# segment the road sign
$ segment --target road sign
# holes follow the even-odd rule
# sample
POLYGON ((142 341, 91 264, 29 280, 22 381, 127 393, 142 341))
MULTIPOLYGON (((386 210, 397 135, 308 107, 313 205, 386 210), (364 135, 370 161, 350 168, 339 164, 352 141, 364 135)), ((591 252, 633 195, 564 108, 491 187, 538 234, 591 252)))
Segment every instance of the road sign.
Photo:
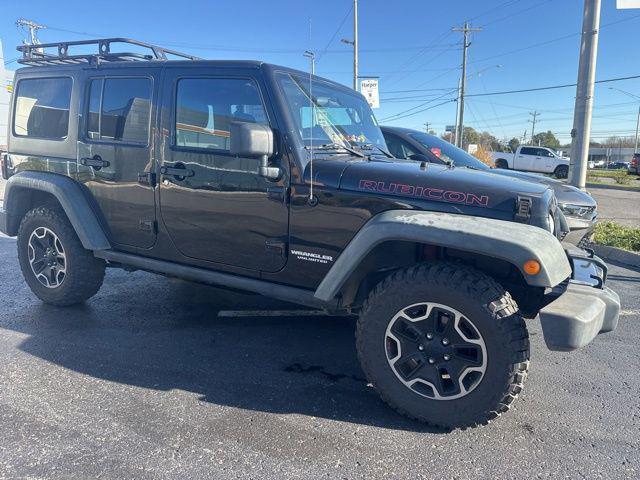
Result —
POLYGON ((378 83, 378 79, 362 79, 360 83, 360 93, 365 96, 371 108, 380 108, 379 96, 378 83))
POLYGON ((455 130, 455 126, 453 125, 447 125, 445 128, 445 132, 454 132, 455 130))
POLYGON ((617 0, 617 9, 635 9, 640 8, 640 0, 617 0))

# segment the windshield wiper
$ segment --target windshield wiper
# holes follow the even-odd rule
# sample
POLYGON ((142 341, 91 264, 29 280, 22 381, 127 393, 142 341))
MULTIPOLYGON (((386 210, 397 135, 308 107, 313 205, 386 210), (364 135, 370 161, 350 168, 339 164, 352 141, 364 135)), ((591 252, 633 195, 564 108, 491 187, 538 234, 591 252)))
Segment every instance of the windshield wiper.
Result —
MULTIPOLYGON (((367 158, 367 156, 361 152, 359 152, 352 148, 339 143, 330 143, 317 146, 313 146, 313 150, 343 150, 361 158, 367 158)), ((312 148, 309 146, 305 146, 305 149, 309 150, 312 148)))
POLYGON ((391 158, 395 158, 391 153, 384 149, 376 145, 372 144, 365 144, 360 147, 363 149, 372 149, 374 148, 378 150, 386 156, 386 157, 391 158))

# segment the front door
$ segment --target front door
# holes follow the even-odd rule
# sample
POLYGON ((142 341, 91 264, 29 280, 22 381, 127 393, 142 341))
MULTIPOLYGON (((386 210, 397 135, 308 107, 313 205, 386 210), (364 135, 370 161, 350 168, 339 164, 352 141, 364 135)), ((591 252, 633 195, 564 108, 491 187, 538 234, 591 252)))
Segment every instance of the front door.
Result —
POLYGON ((184 70, 167 69, 163 89, 163 131, 165 135, 160 183, 160 207, 162 220, 177 249, 186 257, 246 269, 273 272, 280 270, 286 262, 286 245, 288 240, 287 165, 277 157, 272 159, 272 163, 279 163, 285 173, 277 183, 258 175, 259 159, 231 156, 229 122, 236 121, 267 123, 274 129, 273 115, 264 101, 257 78, 241 72, 216 75, 209 69, 184 76, 184 70))
POLYGON ((83 109, 84 113, 78 145, 78 177, 89 189, 101 208, 109 228, 112 241, 119 246, 149 248, 154 245, 156 237, 155 201, 152 177, 145 174, 153 171, 151 126, 154 113, 153 100, 158 80, 158 69, 145 69, 145 74, 120 76, 116 70, 112 76, 108 71, 101 69, 89 75, 83 109))

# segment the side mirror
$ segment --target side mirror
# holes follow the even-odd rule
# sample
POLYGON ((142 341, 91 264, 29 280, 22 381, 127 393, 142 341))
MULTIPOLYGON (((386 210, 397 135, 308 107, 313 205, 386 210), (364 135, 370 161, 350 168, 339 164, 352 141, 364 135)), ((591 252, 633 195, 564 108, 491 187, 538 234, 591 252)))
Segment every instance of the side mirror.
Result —
POLYGON ((273 155, 275 149, 274 135, 272 130, 269 126, 257 123, 239 122, 230 122, 230 153, 239 156, 253 158, 260 158, 259 175, 271 180, 277 180, 281 175, 280 167, 273 167, 269 166, 269 157, 273 155))

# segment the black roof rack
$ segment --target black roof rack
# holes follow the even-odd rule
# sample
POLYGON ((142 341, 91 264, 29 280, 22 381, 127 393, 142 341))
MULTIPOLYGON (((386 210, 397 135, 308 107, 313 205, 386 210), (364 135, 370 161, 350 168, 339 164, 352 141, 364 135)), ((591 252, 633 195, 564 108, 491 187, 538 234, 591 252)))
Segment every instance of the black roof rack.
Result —
POLYGON ((167 49, 154 45, 126 38, 108 38, 101 39, 39 44, 30 44, 18 46, 17 50, 22 52, 22 58, 18 59, 19 64, 34 66, 65 65, 76 64, 98 64, 102 62, 131 61, 167 61, 167 55, 190 60, 198 60, 198 57, 167 49), (137 46, 149 50, 149 53, 123 52, 111 51, 112 44, 124 44, 137 46), (82 54, 69 54, 69 47, 84 46, 87 45, 96 45, 98 51, 94 53, 82 54), (46 51, 57 48, 57 53, 46 51))

